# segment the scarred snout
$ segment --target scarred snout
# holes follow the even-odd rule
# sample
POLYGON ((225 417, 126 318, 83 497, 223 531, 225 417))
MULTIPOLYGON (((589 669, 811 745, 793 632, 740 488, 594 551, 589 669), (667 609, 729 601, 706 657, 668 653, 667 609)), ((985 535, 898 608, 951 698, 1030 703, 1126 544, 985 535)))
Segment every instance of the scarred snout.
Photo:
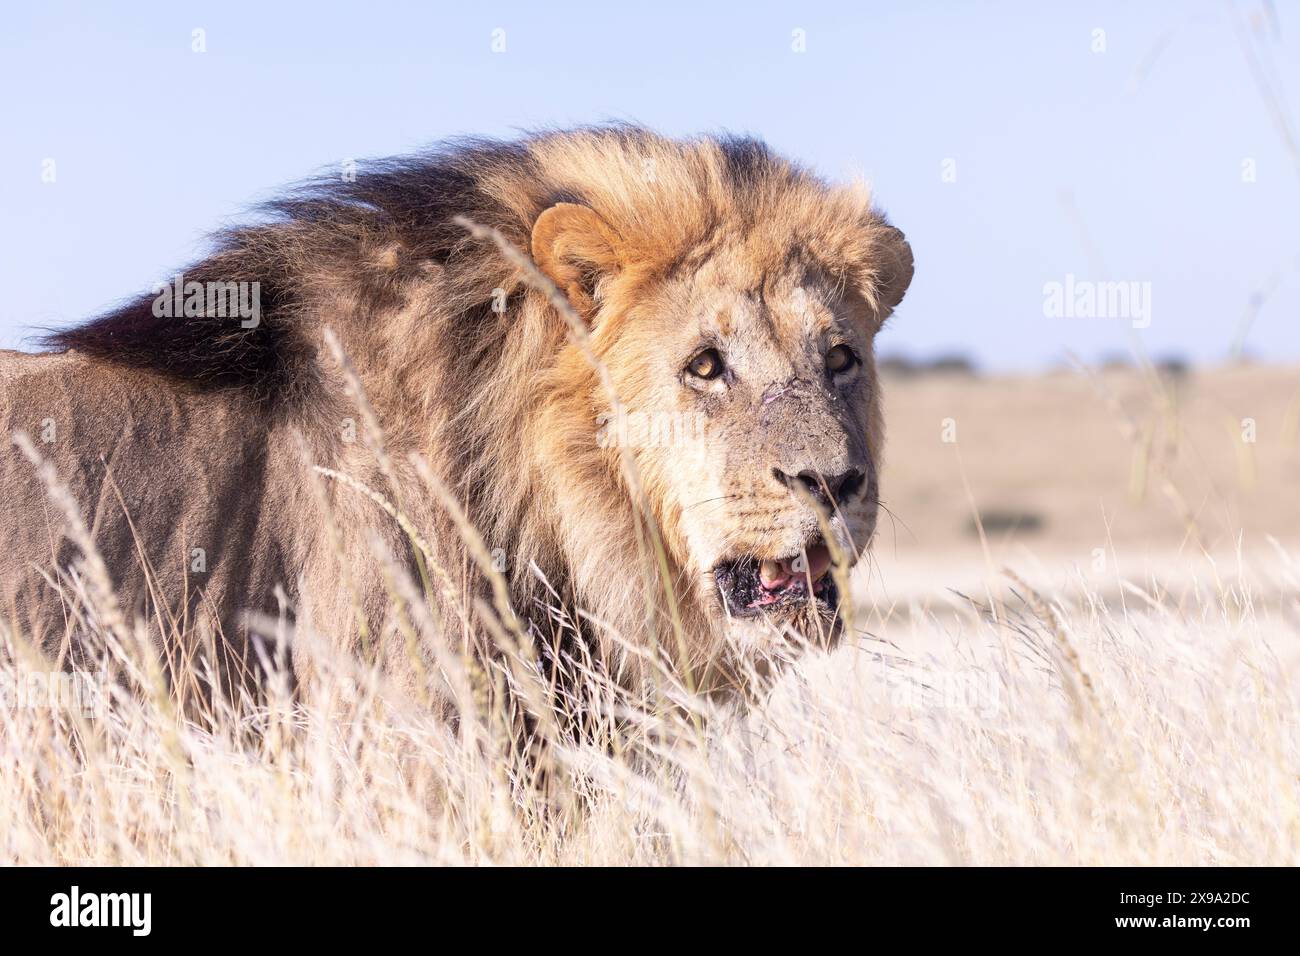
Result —
POLYGON ((806 491, 818 504, 831 510, 844 506, 862 494, 867 484, 866 472, 862 469, 854 466, 838 474, 826 475, 814 469, 804 469, 794 475, 788 474, 779 467, 773 467, 772 475, 779 483, 795 492, 806 491))
POLYGON ((819 505, 833 511, 863 497, 869 484, 870 460, 865 434, 861 434, 837 399, 807 379, 797 378, 769 386, 762 394, 759 421, 764 449, 771 463, 770 473, 776 481, 799 497, 809 496, 819 505))

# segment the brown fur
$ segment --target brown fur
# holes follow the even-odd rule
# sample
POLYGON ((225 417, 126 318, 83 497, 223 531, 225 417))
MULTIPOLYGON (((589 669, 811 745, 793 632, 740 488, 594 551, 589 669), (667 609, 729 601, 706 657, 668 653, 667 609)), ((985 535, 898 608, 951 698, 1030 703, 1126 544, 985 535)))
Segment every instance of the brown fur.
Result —
MULTIPOLYGON (((540 134, 514 143, 466 141, 411 160, 377 163, 352 182, 316 182, 271 205, 264 221, 225 233, 211 256, 184 274, 187 281, 260 282, 262 310, 256 329, 210 314, 158 319, 149 296, 50 340, 57 354, 0 356, 0 426, 27 432, 78 498, 128 610, 181 621, 207 618, 223 627, 235 653, 247 656, 241 610, 276 612, 278 586, 303 624, 355 649, 367 633, 397 672, 404 656, 376 543, 414 569, 408 538, 368 498, 335 481, 315 492, 314 464, 352 476, 396 502, 432 544, 439 565, 471 593, 481 588, 446 512, 420 481, 407 455, 422 454, 504 561, 514 608, 544 636, 545 578, 569 607, 588 614, 581 638, 620 679, 634 681, 643 670, 608 634, 656 645, 708 687, 726 679, 726 645, 765 653, 783 621, 732 622, 723 614, 709 571, 723 557, 795 554, 819 527, 814 511, 772 476, 865 467, 872 477, 869 497, 835 515, 834 535, 856 557, 875 529, 875 471, 883 438, 871 340, 911 281, 911 250, 857 188, 833 188, 748 139, 669 140, 634 127, 540 134), (457 214, 494 228, 534 258, 581 312, 624 409, 703 423, 703 440, 635 447, 630 455, 664 542, 689 660, 683 662, 665 599, 645 600, 657 566, 637 523, 623 454, 599 438, 611 409, 594 371, 555 310, 507 259, 451 221, 457 214), (334 328, 382 425, 395 481, 385 478, 341 371, 321 342, 324 327, 334 328), (829 385, 820 362, 834 342, 850 343, 864 361, 849 382, 829 385), (707 343, 727 354, 728 376, 705 384, 683 376, 686 363, 707 343), (194 548, 205 550, 206 571, 191 570, 194 548)), ((53 649, 75 652, 77 630, 38 573, 65 574, 73 553, 29 463, 13 449, 0 460, 4 505, 0 581, 12 610, 53 649)), ((447 634, 458 641, 456 607, 438 606, 447 634)))

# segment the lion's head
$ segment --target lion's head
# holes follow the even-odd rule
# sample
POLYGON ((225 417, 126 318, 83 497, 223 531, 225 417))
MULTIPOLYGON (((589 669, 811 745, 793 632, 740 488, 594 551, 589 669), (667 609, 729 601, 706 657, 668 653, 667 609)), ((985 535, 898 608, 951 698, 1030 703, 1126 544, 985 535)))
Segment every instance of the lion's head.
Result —
MULTIPOLYGON (((740 153, 712 140, 685 145, 654 140, 627 157, 615 150, 599 187, 584 190, 588 201, 554 203, 534 220, 532 256, 581 313, 590 330, 592 350, 609 373, 606 386, 572 390, 564 410, 570 442, 591 441, 574 423, 583 412, 596 421, 605 475, 620 475, 619 456, 628 456, 660 525, 681 593, 701 618, 759 654, 789 627, 808 637, 827 630, 839 597, 830 567, 836 555, 851 566, 869 543, 876 528, 882 428, 873 346, 875 334, 906 291, 912 275, 912 254, 901 233, 872 211, 862 188, 835 189, 750 143, 740 153), (653 175, 638 179, 637 161, 653 175)), ((568 374, 582 377, 582 358, 568 356, 568 374)))

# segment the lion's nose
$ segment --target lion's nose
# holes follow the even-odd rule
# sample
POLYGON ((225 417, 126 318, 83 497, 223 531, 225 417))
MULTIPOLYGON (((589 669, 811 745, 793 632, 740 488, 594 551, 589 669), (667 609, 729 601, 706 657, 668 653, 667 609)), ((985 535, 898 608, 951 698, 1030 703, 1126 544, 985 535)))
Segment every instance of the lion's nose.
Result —
POLYGON ((818 502, 825 507, 832 508, 846 503, 859 493, 865 484, 865 475, 860 469, 854 468, 837 475, 824 475, 814 470, 804 470, 793 476, 789 475, 778 468, 773 468, 773 474, 776 479, 788 488, 795 489, 801 488, 806 491, 818 502))

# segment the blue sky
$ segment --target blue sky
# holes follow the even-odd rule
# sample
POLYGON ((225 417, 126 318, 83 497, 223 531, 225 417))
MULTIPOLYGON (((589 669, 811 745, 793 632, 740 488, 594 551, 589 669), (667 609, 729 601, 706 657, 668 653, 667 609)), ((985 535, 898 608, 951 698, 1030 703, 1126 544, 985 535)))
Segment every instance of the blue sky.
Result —
POLYGON ((912 291, 880 342, 882 350, 923 356, 962 351, 992 368, 1031 368, 1059 361, 1069 349, 1090 360, 1140 343, 1147 352, 1213 362, 1227 355, 1247 311, 1255 310, 1245 348, 1260 358, 1300 360, 1300 158, 1285 146, 1277 115, 1296 121, 1286 93, 1300 90, 1300 3, 1192 1, 1177 3, 653 3, 317 3, 299 6, 221 1, 10 5, 0 35, 0 249, 6 293, 0 303, 0 347, 23 346, 36 328, 69 324, 148 287, 203 252, 204 235, 286 184, 347 159, 405 152, 449 136, 629 118, 677 135, 721 129, 753 133, 832 178, 866 175, 881 205, 910 237, 918 266, 912 291), (1150 325, 1138 331, 1125 319, 1046 316, 1044 284, 1078 279, 1150 283, 1150 325), (505 52, 493 53, 493 30, 504 30, 505 52), (207 52, 192 51, 195 29, 202 29, 207 52))

